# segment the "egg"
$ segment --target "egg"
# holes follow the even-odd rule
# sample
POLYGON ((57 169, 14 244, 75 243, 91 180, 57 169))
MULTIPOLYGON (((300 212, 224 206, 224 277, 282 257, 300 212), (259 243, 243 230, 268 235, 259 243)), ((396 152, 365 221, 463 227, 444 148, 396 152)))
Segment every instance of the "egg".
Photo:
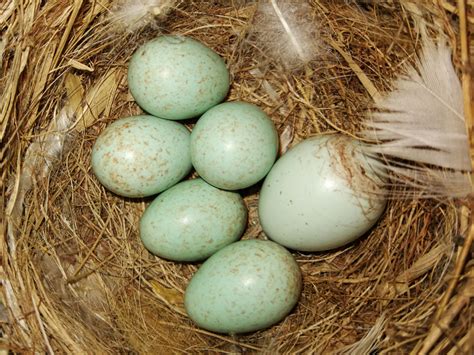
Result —
POLYGON ((178 120, 190 118, 200 115, 223 100, 229 89, 229 72, 223 59, 215 52, 201 43, 188 37, 165 35, 156 38, 138 48, 131 58, 128 69, 128 83, 131 94, 139 105, 147 112, 158 117, 173 120, 178 120))
POLYGON ((231 244, 220 250, 203 263, 199 270, 195 273, 188 285, 185 294, 185 307, 188 315, 198 326, 211 331, 221 333, 244 333, 266 328, 280 321, 290 312, 297 302, 301 292, 302 284, 301 272, 298 265, 293 257, 285 248, 271 241, 255 240, 244 240, 231 244))
POLYGON ((187 128, 179 123, 158 118, 151 116, 144 115, 119 119, 107 127, 98 137, 93 147, 91 161, 93 171, 100 182, 109 190, 119 195, 127 197, 141 197, 153 195, 165 190, 178 182, 188 174, 192 168, 190 156, 190 133, 187 128))
POLYGON ((167 259, 178 261, 197 261, 207 258, 223 247, 235 241, 240 238, 246 226, 247 218, 247 210, 242 198, 239 194, 221 190, 210 185, 201 179, 195 179, 179 183, 161 194, 148 206, 140 221, 140 237, 145 247, 154 254, 167 259))
POLYGON ((386 204, 382 191, 383 183, 370 164, 370 158, 362 153, 360 143, 356 140, 340 135, 327 135, 309 138, 301 142, 291 149, 277 161, 263 183, 259 198, 258 213, 263 230, 270 239, 289 248, 301 251, 322 251, 344 246, 366 233, 377 221, 383 212, 386 204))
POLYGON ((278 136, 274 125, 270 118, 257 106, 249 103, 236 101, 223 103, 212 108, 203 115, 194 127, 191 137, 191 155, 193 165, 201 177, 209 183, 217 187, 228 190, 234 190, 246 188, 256 183, 266 175, 272 166, 276 158, 278 150, 278 136))

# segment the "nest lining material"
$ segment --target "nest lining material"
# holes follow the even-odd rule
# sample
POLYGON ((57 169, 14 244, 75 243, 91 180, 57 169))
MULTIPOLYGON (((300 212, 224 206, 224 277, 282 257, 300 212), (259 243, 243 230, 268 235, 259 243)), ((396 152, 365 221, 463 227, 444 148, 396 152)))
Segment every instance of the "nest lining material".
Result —
MULTIPOLYGON (((387 1, 309 1, 322 34, 324 54, 303 69, 291 70, 272 58, 255 39, 251 31, 256 5, 250 1, 178 2, 168 15, 132 33, 120 32, 109 19, 110 1, 37 2, 24 0, 17 6, 10 0, 0 8, 3 60, 1 69, 3 155, 2 166, 4 225, 2 281, 3 345, 15 351, 35 350, 65 352, 129 352, 152 353, 185 352, 346 352, 351 353, 420 351, 429 348, 439 352, 460 353, 472 347, 473 295, 472 261, 467 263, 453 291, 449 282, 463 260, 462 236, 467 227, 469 210, 449 201, 417 200, 391 200, 382 220, 367 236, 343 249, 324 253, 294 254, 304 272, 304 290, 299 304, 285 320, 269 329, 241 336, 218 335, 196 328, 183 312, 184 287, 199 265, 168 262, 150 255, 138 240, 138 220, 150 199, 133 200, 116 197, 103 189, 90 171, 90 155, 93 142, 106 125, 117 118, 141 113, 128 92, 126 81, 127 62, 136 47, 161 33, 185 34, 202 41, 225 58, 232 74, 232 87, 228 100, 243 100, 257 104, 271 116, 280 132, 282 151, 309 136, 331 132, 356 135, 373 96, 388 89, 404 62, 413 56, 418 44, 415 19, 423 17, 433 31, 442 28, 456 44, 454 5, 446 1, 441 8, 436 1, 387 1), (437 324, 450 324, 438 332, 437 324)), ((264 238, 257 216, 258 187, 243 192, 249 211, 249 223, 244 238, 264 238)))

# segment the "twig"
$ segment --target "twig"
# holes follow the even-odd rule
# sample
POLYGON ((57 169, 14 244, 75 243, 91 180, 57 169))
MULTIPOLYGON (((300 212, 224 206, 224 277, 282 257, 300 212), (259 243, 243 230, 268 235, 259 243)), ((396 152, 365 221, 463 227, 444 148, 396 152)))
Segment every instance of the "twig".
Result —
MULTIPOLYGON (((465 0, 459 0, 458 3, 459 7, 460 21, 461 46, 463 69, 463 87, 464 99, 465 119, 471 146, 471 162, 473 159, 473 148, 472 125, 472 116, 470 95, 470 71, 464 69, 468 68, 469 62, 469 46, 467 32, 466 13, 465 0)), ((450 283, 439 306, 436 318, 439 318, 453 293, 458 282, 474 238, 474 227, 472 224, 467 232, 464 245, 459 256, 454 273, 450 283)), ((461 216, 466 216, 468 213, 461 213, 461 216)))
POLYGON ((470 349, 474 349, 474 328, 471 328, 464 336, 447 354, 448 355, 454 355, 459 354, 460 349, 463 352, 468 353, 470 349))
POLYGON ((437 322, 433 324, 425 340, 421 349, 418 354, 427 354, 433 346, 439 339, 443 332, 447 330, 451 322, 470 301, 470 298, 474 296, 474 269, 473 267, 467 275, 468 280, 465 285, 461 289, 457 296, 448 310, 444 313, 443 317, 437 322))
MULTIPOLYGON (((470 71, 466 69, 469 68, 469 46, 467 32, 466 11, 465 0, 459 0, 458 5, 460 21, 461 47, 461 57, 463 68, 463 75, 462 79, 464 99, 464 104, 466 127, 470 138, 471 156, 471 162, 473 159, 473 145, 472 128, 471 93, 470 85, 471 76, 470 71)), ((467 259, 474 237, 474 227, 472 224, 467 232, 464 245, 458 258, 452 279, 440 303, 436 317, 439 319, 456 287, 467 259)), ((467 206, 461 212, 461 218, 468 218, 467 206)))
MULTIPOLYGON (((444 9, 448 12, 455 14, 457 14, 459 11, 456 7, 445 0, 440 0, 440 2, 439 2, 444 9)), ((474 17, 470 16, 467 16, 467 21, 473 24, 474 24, 474 17)))
MULTIPOLYGON (((443 313, 447 304, 453 293, 456 287, 461 275, 463 269, 466 263, 469 253, 474 237, 474 225, 471 224, 470 228, 467 232, 463 247, 459 255, 451 281, 441 301, 437 312, 436 317, 438 320, 443 313)), ((470 218, 465 215, 461 213, 462 216, 466 216, 463 218, 470 218)), ((461 210, 468 209, 465 208, 461 210)))
POLYGON ((465 120, 470 144, 471 160, 472 162, 474 159, 474 140, 472 134, 473 119, 472 106, 474 104, 471 97, 472 93, 471 88, 471 75, 470 50, 468 32, 466 4, 466 0, 458 0, 458 4, 460 25, 460 41, 461 51, 462 73, 462 82, 464 98, 464 102, 465 120))
POLYGON ((353 71, 374 101, 377 102, 382 98, 379 92, 372 82, 363 71, 357 63, 353 60, 351 55, 345 51, 334 41, 330 40, 330 44, 346 61, 349 66, 353 71))

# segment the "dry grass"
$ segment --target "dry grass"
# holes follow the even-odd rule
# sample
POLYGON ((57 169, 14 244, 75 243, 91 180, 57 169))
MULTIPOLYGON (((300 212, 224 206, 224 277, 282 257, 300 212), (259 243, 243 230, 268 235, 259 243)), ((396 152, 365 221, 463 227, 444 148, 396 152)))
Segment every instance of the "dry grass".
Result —
MULTIPOLYGON (((149 199, 132 200, 116 197, 102 188, 92 174, 89 163, 92 144, 101 130, 114 119, 141 112, 126 90, 126 66, 131 53, 140 44, 160 33, 186 34, 204 42, 226 58, 234 80, 229 98, 256 103, 271 115, 281 135, 283 150, 310 135, 338 131, 355 136, 373 97, 386 90, 405 62, 412 60, 418 45, 417 22, 423 16, 433 32, 443 28, 456 51, 455 64, 461 69, 457 7, 450 1, 310 1, 322 31, 326 54, 302 70, 289 72, 279 63, 271 60, 253 39, 250 31, 256 4, 246 1, 184 1, 158 24, 130 34, 119 33, 106 21, 111 2, 8 0, 0 5, 0 27, 3 55, 0 86, 2 96, 0 117, 2 193, 2 288, 2 346, 15 351, 121 353, 217 352, 308 353, 342 352, 362 354, 376 349, 381 353, 435 352, 455 354, 472 351, 474 311, 473 257, 468 234, 472 201, 391 201, 381 222, 365 237, 347 248, 325 253, 295 254, 304 274, 304 290, 298 306, 283 322, 269 329, 242 336, 215 335, 196 328, 185 315, 182 302, 184 290, 197 265, 171 263, 150 255, 138 241, 138 221, 149 199)), ((244 191, 250 215, 246 238, 264 238, 256 214, 258 188, 244 191)), ((473 26, 472 2, 465 21, 473 26)))

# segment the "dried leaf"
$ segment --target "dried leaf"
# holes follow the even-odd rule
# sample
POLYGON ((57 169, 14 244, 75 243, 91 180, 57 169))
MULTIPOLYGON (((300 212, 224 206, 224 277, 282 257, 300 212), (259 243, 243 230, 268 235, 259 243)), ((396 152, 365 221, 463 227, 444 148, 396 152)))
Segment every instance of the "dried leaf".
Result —
POLYGON ((80 115, 79 120, 75 128, 78 131, 82 131, 94 124, 100 115, 105 110, 111 106, 112 101, 116 94, 120 80, 119 79, 119 73, 117 69, 112 69, 104 75, 87 93, 85 99, 85 106, 82 115, 80 115))
POLYGON ((93 68, 73 59, 71 59, 68 61, 68 65, 78 70, 90 72, 93 72, 94 70, 93 68))
POLYGON ((78 111, 84 96, 84 89, 81 83, 81 80, 79 76, 69 73, 67 73, 65 79, 65 86, 67 94, 69 106, 74 114, 78 111))
POLYGON ((287 151, 289 146, 293 140, 294 136, 294 125, 290 124, 285 126, 285 127, 280 135, 280 154, 284 154, 287 151))
POLYGON ((382 335, 385 327, 386 319, 385 314, 382 314, 377 320, 373 326, 362 339, 351 345, 337 351, 337 353, 342 354, 360 355, 371 354, 375 350, 378 343, 379 343, 379 339, 382 335))
POLYGON ((168 303, 172 305, 182 305, 184 302, 183 295, 178 291, 174 289, 164 287, 158 282, 154 280, 151 280, 150 283, 152 287, 153 291, 160 299, 164 299, 168 303))
POLYGON ((394 281, 383 284, 379 286, 379 294, 381 297, 394 298, 408 291, 410 282, 420 277, 429 271, 433 269, 443 256, 447 255, 449 248, 447 244, 439 244, 428 252, 420 257, 412 266, 397 277, 394 281))

